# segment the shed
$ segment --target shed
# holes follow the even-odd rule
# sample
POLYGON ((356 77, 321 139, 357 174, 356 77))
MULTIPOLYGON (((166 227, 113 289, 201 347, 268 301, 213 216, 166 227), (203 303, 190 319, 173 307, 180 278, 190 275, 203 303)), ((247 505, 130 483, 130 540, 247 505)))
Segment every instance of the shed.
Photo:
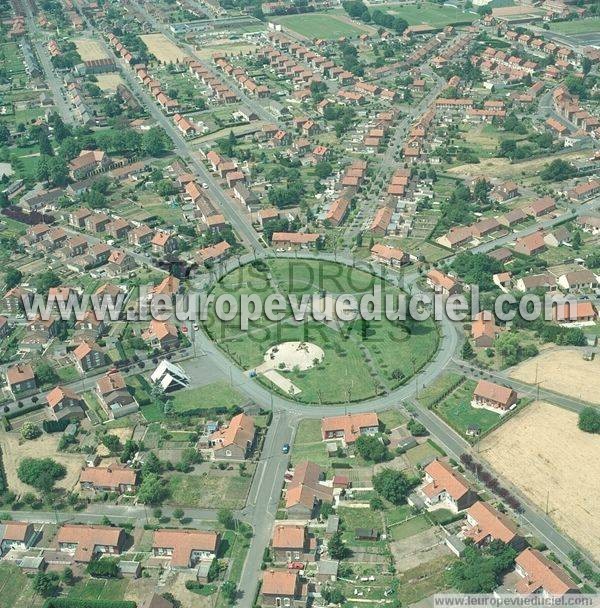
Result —
POLYGON ((196 573, 197 578, 198 582, 205 584, 209 582, 209 574, 212 561, 205 560, 200 562, 197 568, 196 573))
POLYGON ((338 573, 339 562, 335 560, 322 560, 317 562, 317 571, 316 578, 319 582, 336 581, 338 573))
POLYGON ((379 536, 379 532, 375 529, 361 528, 357 528, 355 531, 355 540, 365 540, 374 541, 378 540, 379 536))
POLYGON ((119 571, 123 577, 132 578, 139 578, 141 574, 141 566, 140 562, 134 561, 125 561, 127 560, 118 562, 119 571))
POLYGON ((339 528, 339 517, 334 515, 330 515, 327 520, 325 531, 325 536, 330 536, 337 532, 339 528))

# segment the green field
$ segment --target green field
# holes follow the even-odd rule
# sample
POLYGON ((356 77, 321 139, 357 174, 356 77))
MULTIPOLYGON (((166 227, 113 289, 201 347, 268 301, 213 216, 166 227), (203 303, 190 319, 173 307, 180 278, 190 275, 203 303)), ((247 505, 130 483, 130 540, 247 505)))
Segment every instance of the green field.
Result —
POLYGON ((229 408, 242 405, 245 401, 244 397, 224 381, 217 381, 206 385, 192 389, 182 390, 174 393, 172 404, 172 410, 177 413, 184 414, 188 411, 198 409, 211 409, 223 407, 229 408))
POLYGON ((31 581, 22 573, 18 567, 10 563, 3 562, 0 566, 0 605, 12 608, 40 608, 44 603, 44 599, 32 589, 31 581))
POLYGON ((464 12, 452 6, 446 6, 425 2, 418 4, 411 5, 389 4, 384 5, 380 8, 386 9, 397 14, 404 19, 411 25, 426 24, 435 27, 441 27, 457 23, 465 23, 474 21, 479 16, 471 12, 464 12))
MULTIPOLYGON (((264 315, 249 323, 247 329, 242 329, 239 315, 228 321, 219 320, 212 306, 205 327, 212 339, 243 369, 250 370, 263 364, 266 350, 275 345, 294 341, 314 343, 324 349, 325 357, 317 366, 304 371, 295 370, 280 372, 302 391, 295 397, 300 401, 312 403, 334 403, 363 400, 393 389, 405 382, 428 362, 437 349, 439 336, 433 321, 420 322, 379 320, 366 322, 329 323, 313 319, 310 314, 305 315, 304 321, 295 320, 288 302, 282 321, 271 321, 264 315)), ((395 297, 399 293, 368 273, 330 262, 274 259, 268 262, 268 266, 255 268, 250 264, 229 274, 216 285, 212 293, 215 297, 225 294, 234 297, 239 306, 242 296, 258 295, 263 302, 270 295, 277 293, 287 299, 291 293, 299 298, 305 295, 319 294, 324 291, 331 295, 371 293, 376 285, 395 297)), ((259 380, 271 389, 275 388, 268 380, 259 376, 259 380)))
POLYGON ((393 540, 402 540, 419 533, 431 527, 431 524, 425 515, 419 515, 408 519, 408 520, 393 526, 389 530, 393 540))
POLYGON ((595 18, 577 19, 571 21, 555 22, 549 24, 550 30, 558 33, 567 34, 583 34, 600 32, 600 18, 596 17, 595 18))
POLYGON ((199 475, 175 473, 169 477, 169 485, 170 495, 169 504, 181 507, 214 508, 216 496, 218 499, 220 508, 241 509, 244 505, 252 478, 249 469, 244 477, 240 477, 237 473, 233 475, 218 474, 217 472, 199 475))
POLYGON ((298 15, 282 16, 270 18, 269 20, 277 23, 310 39, 320 38, 325 39, 336 39, 342 37, 356 37, 365 32, 367 28, 362 28, 357 24, 355 25, 341 20, 330 14, 319 13, 319 14, 310 13, 298 15))
POLYGON ((91 600, 103 600, 108 601, 123 600, 128 584, 128 579, 119 579, 117 580, 105 579, 83 578, 74 585, 69 592, 68 597, 72 599, 91 600))

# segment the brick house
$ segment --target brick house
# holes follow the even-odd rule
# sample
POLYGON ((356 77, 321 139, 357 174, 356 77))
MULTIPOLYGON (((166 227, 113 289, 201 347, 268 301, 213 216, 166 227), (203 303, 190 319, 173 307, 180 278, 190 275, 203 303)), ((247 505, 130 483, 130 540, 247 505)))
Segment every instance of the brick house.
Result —
POLYGON ((65 524, 60 527, 57 536, 58 547, 60 551, 71 553, 75 562, 88 563, 99 555, 119 555, 122 551, 125 541, 125 532, 122 528, 109 526, 74 524, 65 524))
POLYGON ((307 605, 307 594, 305 589, 301 582, 298 572, 294 570, 277 570, 271 569, 263 572, 260 599, 260 604, 265 607, 284 608, 299 608, 307 605))
POLYGON ((450 510, 458 512, 470 507, 477 499, 477 495, 469 486, 467 480, 447 463, 437 458, 424 468, 425 476, 422 485, 418 488, 417 493, 423 500, 428 508, 435 507, 440 504, 447 505, 450 510))
POLYGON ((486 380, 480 380, 477 385, 473 394, 472 405, 475 407, 481 407, 490 409, 505 412, 511 409, 517 404, 518 398, 517 392, 510 388, 502 386, 486 380))
POLYGON ((272 555, 275 562, 280 563, 288 563, 296 561, 307 562, 311 562, 315 560, 315 540, 309 536, 307 525, 279 523, 275 525, 271 542, 272 555))
POLYGON ((155 531, 152 544, 152 552, 155 557, 164 557, 169 559, 171 568, 192 568, 202 561, 212 561, 216 556, 220 541, 220 536, 217 532, 185 529, 160 529, 155 531))
POLYGON ((57 421, 61 420, 65 418, 72 419, 76 418, 81 419, 85 417, 83 409, 84 401, 78 394, 68 387, 57 386, 46 395, 47 404, 52 414, 52 418, 57 421))
POLYGON ((14 395, 26 392, 36 388, 36 382, 33 367, 28 363, 17 363, 17 364, 8 368, 6 372, 6 380, 9 388, 14 395))
POLYGON ((93 342, 83 341, 79 345, 73 352, 74 360, 81 372, 85 372, 102 367, 106 365, 106 356, 103 350, 98 345, 93 342))
POLYGON ((210 443, 212 451, 212 457, 216 460, 243 460, 247 459, 254 448, 256 437, 256 431, 253 418, 244 413, 240 413, 233 417, 230 421, 228 425, 217 430, 210 435, 210 443))
POLYGON ((116 492, 120 494, 134 492, 138 482, 137 471, 125 465, 117 463, 103 467, 89 467, 83 470, 79 479, 82 489, 89 489, 101 492, 103 491, 116 492))
POLYGON ((323 418, 321 424, 322 439, 325 441, 332 440, 341 440, 343 445, 352 445, 361 435, 374 435, 379 432, 379 419, 375 412, 349 414, 323 418))

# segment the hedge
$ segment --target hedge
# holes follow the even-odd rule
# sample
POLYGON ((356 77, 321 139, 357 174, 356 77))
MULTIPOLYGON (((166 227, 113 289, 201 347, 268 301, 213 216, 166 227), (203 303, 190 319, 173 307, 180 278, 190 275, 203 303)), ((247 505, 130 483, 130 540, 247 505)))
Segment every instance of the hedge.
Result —
POLYGON ((66 429, 70 422, 69 418, 65 418, 58 421, 54 420, 47 419, 42 422, 42 427, 45 432, 48 433, 62 432, 66 429))
POLYGON ((76 599, 62 598, 49 598, 43 606, 43 608, 137 608, 136 602, 132 601, 104 600, 76 599))

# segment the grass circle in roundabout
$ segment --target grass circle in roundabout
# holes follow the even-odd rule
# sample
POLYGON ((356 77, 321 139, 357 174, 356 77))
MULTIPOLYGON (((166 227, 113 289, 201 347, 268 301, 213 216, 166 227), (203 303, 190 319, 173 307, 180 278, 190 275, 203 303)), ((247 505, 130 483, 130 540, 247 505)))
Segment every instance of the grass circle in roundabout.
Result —
MULTIPOLYGON (((239 315, 228 321, 220 320, 211 305, 205 325, 208 335, 234 362, 270 390, 299 402, 310 404, 329 404, 363 401, 388 392, 405 383, 434 356, 439 344, 439 335, 435 321, 391 320, 386 319, 367 321, 361 319, 345 322, 339 319, 318 321, 309 315, 302 321, 296 320, 289 303, 281 321, 271 321, 263 315, 249 322, 247 329, 242 329, 239 315)), ((359 298, 377 287, 396 298, 400 291, 384 280, 369 273, 341 263, 309 259, 272 258, 257 261, 238 267, 216 283, 211 293, 215 298, 226 293, 239 303, 243 295, 257 294, 263 302, 271 294, 279 293, 285 297, 296 296, 299 300, 305 295, 317 294, 316 310, 329 309, 331 299, 340 294, 351 294, 359 298)))

